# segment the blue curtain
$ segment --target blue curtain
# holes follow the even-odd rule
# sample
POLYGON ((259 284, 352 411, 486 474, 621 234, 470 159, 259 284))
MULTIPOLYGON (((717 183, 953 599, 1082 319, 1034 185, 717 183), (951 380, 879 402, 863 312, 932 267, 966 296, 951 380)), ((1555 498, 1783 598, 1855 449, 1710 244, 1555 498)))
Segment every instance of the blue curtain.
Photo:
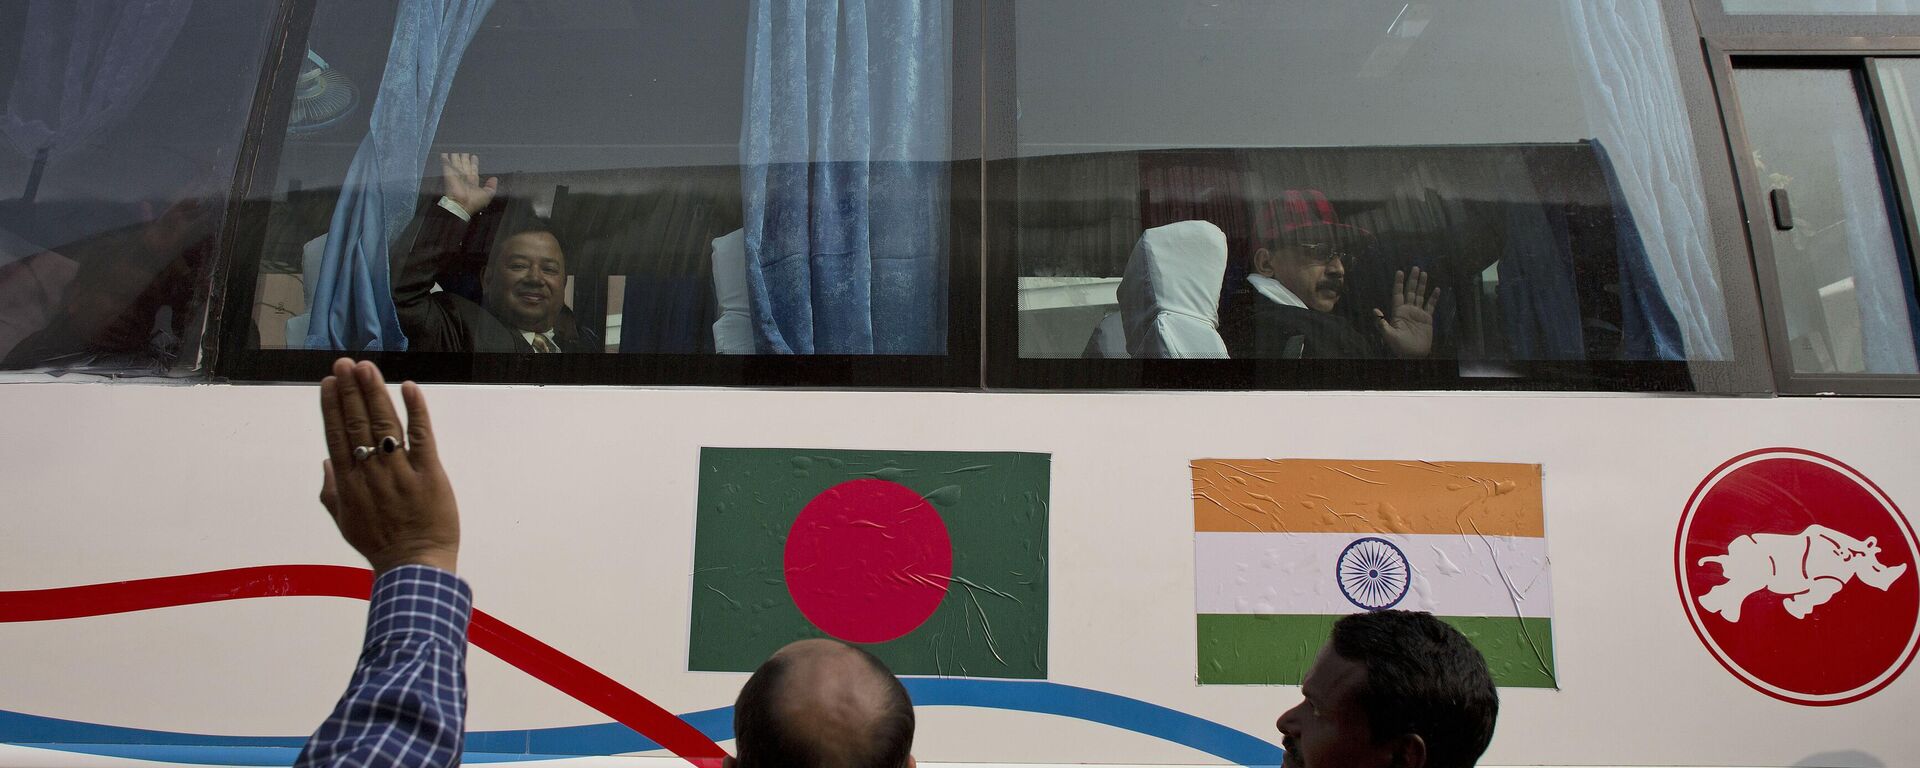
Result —
POLYGON ((750 310, 759 353, 940 354, 946 339, 948 162, 950 151, 950 0, 753 0, 749 17, 747 76, 741 139, 743 208, 750 310))
MULTIPOLYGON (((1564 208, 1515 203, 1506 212, 1507 243, 1499 261, 1498 301, 1509 350, 1516 360, 1575 360, 1587 358, 1588 327, 1584 327, 1577 287, 1574 230, 1579 225, 1564 208)), ((1614 236, 1613 250, 1621 305, 1619 360, 1687 360, 1684 335, 1653 268, 1646 237, 1641 232, 1632 205, 1606 146, 1597 141, 1584 142, 1592 151, 1608 196, 1614 236)), ((1598 324, 1602 333, 1615 330, 1598 324)))
POLYGON ((134 107, 164 63, 192 8, 191 0, 34 0, 27 7, 19 64, 0 125, 0 134, 17 152, 33 161, 24 186, 0 190, 0 197, 16 194, 29 202, 37 197, 39 184, 51 159, 65 150, 82 145, 97 132, 121 120, 134 107))
POLYGON ((1666 298, 1651 258, 1652 245, 1641 229, 1634 208, 1605 144, 1594 140, 1593 149, 1607 182, 1613 213, 1622 306, 1622 358, 1633 360, 1687 360, 1687 347, 1676 313, 1666 298))
POLYGON ((0 118, 0 131, 21 155, 53 154, 79 144, 130 111, 160 68, 184 24, 192 4, 190 0, 36 0, 28 5, 20 60, 4 118, 0 118))
POLYGON ((423 170, 458 64, 494 0, 403 0, 398 10, 388 58, 367 134, 353 159, 334 212, 319 274, 307 277, 316 281, 307 348, 404 351, 406 343, 391 297, 388 250, 415 212, 423 170))
POLYGON ((1635 292, 1626 299, 1627 356, 1660 359, 1724 360, 1731 348, 1723 297, 1713 262, 1715 248, 1708 222, 1700 165, 1661 5, 1657 0, 1561 0, 1572 50, 1584 80, 1582 94, 1588 126, 1613 157, 1603 159, 1614 193, 1621 248, 1622 288, 1635 292))
POLYGON ((1586 355, 1579 300, 1574 277, 1566 211, 1523 202, 1507 205, 1505 244, 1498 263, 1497 298, 1509 355, 1516 360, 1582 360, 1586 355))

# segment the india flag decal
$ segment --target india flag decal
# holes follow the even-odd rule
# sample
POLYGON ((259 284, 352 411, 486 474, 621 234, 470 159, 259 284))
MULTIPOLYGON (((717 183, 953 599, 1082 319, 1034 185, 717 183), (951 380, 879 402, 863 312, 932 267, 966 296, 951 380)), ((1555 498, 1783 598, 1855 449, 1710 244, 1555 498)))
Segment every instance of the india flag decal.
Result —
POLYGON ((1206 684, 1299 684, 1335 620, 1350 613, 1394 609, 1427 611, 1460 629, 1485 654, 1497 686, 1556 688, 1551 629, 1551 587, 1539 465, 1408 461, 1204 460, 1192 462, 1199 683, 1206 684))

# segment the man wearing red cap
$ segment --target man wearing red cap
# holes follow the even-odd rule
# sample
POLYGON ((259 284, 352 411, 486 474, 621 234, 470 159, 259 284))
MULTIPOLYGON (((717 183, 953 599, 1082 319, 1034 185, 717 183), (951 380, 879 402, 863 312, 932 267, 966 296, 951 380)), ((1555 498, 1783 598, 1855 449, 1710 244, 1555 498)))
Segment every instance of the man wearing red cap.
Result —
POLYGON ((1230 293, 1221 316, 1221 334, 1232 358, 1419 358, 1430 354, 1439 289, 1427 292, 1428 276, 1416 267, 1410 272, 1396 271, 1390 309, 1373 308, 1378 334, 1367 334, 1333 311, 1347 291, 1346 272, 1371 247, 1374 237, 1364 229, 1341 223, 1328 199, 1316 189, 1287 190, 1256 212, 1256 249, 1250 261, 1246 285, 1230 293))

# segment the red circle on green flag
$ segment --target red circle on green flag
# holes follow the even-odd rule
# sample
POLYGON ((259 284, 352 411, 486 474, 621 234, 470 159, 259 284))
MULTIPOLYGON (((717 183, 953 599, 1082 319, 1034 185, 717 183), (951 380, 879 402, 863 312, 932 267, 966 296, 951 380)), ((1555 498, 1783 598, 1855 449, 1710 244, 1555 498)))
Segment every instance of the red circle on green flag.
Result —
POLYGON ((910 633, 932 615, 945 597, 952 572, 952 548, 947 529, 936 509, 917 492, 897 483, 874 478, 842 482, 816 495, 800 512, 788 534, 783 556, 787 589, 802 614, 817 627, 839 640, 858 643, 886 642, 910 633))

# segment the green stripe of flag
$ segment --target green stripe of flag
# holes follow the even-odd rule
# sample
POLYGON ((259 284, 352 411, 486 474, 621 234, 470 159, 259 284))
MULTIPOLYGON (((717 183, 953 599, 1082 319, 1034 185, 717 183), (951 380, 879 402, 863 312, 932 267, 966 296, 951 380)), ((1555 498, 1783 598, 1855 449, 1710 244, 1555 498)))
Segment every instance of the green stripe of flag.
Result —
MULTIPOLYGON (((1237 614, 1201 614, 1197 616, 1199 649, 1199 682, 1203 684, 1268 684, 1299 685, 1339 615, 1237 614)), ((1550 622, 1548 618, 1438 616, 1467 636, 1485 656, 1496 686, 1556 688, 1550 622)))

